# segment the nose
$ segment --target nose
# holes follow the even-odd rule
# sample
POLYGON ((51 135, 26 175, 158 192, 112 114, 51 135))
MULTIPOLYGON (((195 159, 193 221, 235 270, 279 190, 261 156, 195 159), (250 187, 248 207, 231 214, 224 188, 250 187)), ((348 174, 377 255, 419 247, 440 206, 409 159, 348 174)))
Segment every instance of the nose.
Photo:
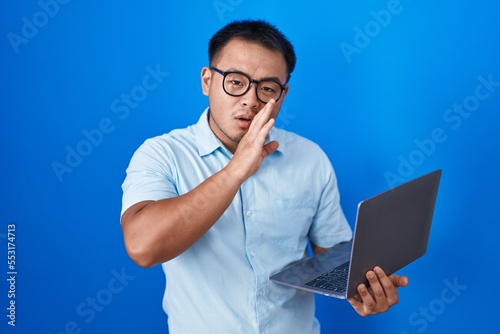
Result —
POLYGON ((257 109, 259 108, 261 104, 260 100, 257 99, 256 84, 251 82, 251 86, 245 94, 240 97, 240 103, 245 107, 252 109, 257 109))

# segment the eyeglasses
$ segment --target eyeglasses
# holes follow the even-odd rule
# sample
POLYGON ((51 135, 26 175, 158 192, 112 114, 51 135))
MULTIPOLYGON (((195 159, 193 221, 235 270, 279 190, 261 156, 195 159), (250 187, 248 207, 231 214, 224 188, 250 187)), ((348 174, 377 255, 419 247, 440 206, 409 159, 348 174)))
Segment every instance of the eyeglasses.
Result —
POLYGON ((222 83, 223 89, 228 95, 236 97, 245 95, 249 90, 252 83, 255 83, 256 95, 259 101, 266 103, 273 99, 278 102, 286 86, 281 84, 279 81, 271 79, 257 80, 252 79, 247 75, 241 72, 233 71, 225 72, 212 66, 211 69, 224 76, 222 83))

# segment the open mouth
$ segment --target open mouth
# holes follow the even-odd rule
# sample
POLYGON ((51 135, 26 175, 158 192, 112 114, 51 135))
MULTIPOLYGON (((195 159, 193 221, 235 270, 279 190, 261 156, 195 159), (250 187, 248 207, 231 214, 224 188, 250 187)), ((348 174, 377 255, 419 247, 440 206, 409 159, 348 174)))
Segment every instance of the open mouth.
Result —
POLYGON ((240 126, 247 128, 249 127, 253 119, 253 117, 246 116, 242 116, 242 117, 235 118, 238 122, 240 126))

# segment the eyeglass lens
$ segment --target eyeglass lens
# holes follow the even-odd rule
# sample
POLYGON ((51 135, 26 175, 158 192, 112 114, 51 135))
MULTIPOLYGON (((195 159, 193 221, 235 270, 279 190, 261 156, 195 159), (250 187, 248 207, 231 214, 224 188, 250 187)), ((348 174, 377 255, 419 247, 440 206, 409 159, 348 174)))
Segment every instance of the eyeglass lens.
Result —
MULTIPOLYGON (((248 91, 250 84, 250 79, 246 76, 240 73, 227 73, 225 76, 223 84, 224 84, 224 90, 230 95, 236 96, 240 96, 244 94, 248 91)), ((260 100, 265 103, 272 99, 278 100, 280 98, 282 90, 280 85, 276 82, 269 80, 259 82, 257 89, 257 95, 260 100)))

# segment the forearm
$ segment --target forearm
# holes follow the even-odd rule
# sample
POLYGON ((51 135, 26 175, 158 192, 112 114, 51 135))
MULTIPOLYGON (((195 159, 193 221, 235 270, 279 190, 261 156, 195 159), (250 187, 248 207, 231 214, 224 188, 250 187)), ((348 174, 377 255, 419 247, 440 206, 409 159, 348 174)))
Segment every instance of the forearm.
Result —
POLYGON ((127 250, 132 259, 141 266, 147 267, 170 260, 182 253, 206 233, 221 216, 233 200, 240 186, 241 182, 228 171, 229 166, 204 181, 190 192, 177 197, 146 203, 136 211, 125 212, 122 218, 122 226, 127 250))
POLYGON ((260 167, 264 158, 271 154, 277 149, 279 145, 275 140, 265 144, 266 138, 275 121, 271 116, 276 103, 272 99, 253 119, 248 131, 238 144, 237 149, 227 166, 187 193, 177 197, 156 201, 138 203, 126 210, 122 217, 122 228, 127 251, 132 259, 141 266, 147 267, 173 259, 187 249, 209 230, 228 208, 242 183, 257 171, 260 167))

